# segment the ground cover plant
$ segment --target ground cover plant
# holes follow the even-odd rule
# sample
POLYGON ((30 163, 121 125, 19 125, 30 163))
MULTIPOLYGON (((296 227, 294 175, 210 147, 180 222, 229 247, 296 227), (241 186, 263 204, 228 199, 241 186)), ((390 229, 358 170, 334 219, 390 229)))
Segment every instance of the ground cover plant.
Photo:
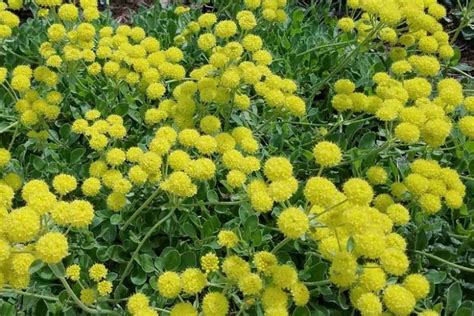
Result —
POLYGON ((280 0, 219 1, 161 7, 158 3, 132 14, 129 24, 120 24, 94 0, 67 2, 59 0, 0 1, 0 315, 272 315, 471 315, 474 311, 473 253, 474 91, 470 65, 461 62, 460 38, 468 39, 474 11, 473 1, 445 5, 432 0, 364 0, 303 2, 280 0))

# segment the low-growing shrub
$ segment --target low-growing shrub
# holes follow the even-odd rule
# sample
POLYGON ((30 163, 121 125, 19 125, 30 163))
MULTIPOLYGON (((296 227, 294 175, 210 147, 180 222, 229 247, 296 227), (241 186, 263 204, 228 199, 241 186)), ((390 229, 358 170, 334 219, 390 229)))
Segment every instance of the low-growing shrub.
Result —
POLYGON ((344 8, 342 4, 320 3, 302 7, 284 0, 217 1, 211 6, 162 8, 158 5, 135 14, 132 25, 116 24, 107 12, 99 12, 97 0, 80 0, 77 4, 53 0, 0 2, 0 41, 2 45, 0 151, 0 286, 2 315, 16 314, 193 315, 401 315, 470 315, 474 309, 472 301, 472 193, 474 158, 474 100, 471 77, 458 66, 459 55, 442 23, 448 12, 435 0, 348 0, 343 18, 328 15, 344 8), (29 8, 35 17, 21 24, 17 13, 29 8))

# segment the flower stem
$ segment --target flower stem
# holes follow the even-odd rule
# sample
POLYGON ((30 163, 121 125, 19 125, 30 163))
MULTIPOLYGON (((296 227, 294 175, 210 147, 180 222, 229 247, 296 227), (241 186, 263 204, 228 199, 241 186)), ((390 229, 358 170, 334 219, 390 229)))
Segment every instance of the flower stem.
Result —
POLYGON ((18 126, 18 121, 16 122, 14 122, 8 126, 0 130, 0 134, 1 134, 11 129, 11 128, 16 126, 17 124, 18 126))
POLYGON ((243 203, 243 201, 220 201, 216 202, 206 202, 187 204, 183 204, 180 206, 187 207, 206 206, 223 206, 227 205, 230 206, 235 205, 239 205, 243 203))
POLYGON ((51 270, 59 280, 60 280, 68 294, 72 299, 81 309, 87 313, 92 314, 99 314, 99 312, 98 311, 87 306, 78 298, 60 271, 57 265, 50 265, 49 266, 51 270))
POLYGON ((332 283, 328 280, 321 280, 323 281, 308 282, 304 282, 305 285, 309 286, 313 286, 326 285, 332 283))
POLYGON ((8 152, 9 150, 10 152, 13 147, 15 141, 18 135, 19 131, 19 126, 21 125, 17 124, 14 131, 13 135, 8 148, 8 152))
POLYGON ((274 254, 276 253, 284 246, 289 242, 290 242, 290 239, 288 238, 284 238, 286 239, 283 239, 280 243, 275 246, 275 248, 270 252, 274 254))
POLYGON ((128 262, 126 267, 122 274, 120 281, 117 287, 118 289, 125 279, 129 274, 131 270, 133 263, 137 256, 138 256, 139 252, 145 243, 158 228, 173 215, 176 208, 174 208, 164 217, 155 224, 147 233, 142 239, 138 245, 132 256, 128 262))
POLYGON ((474 7, 474 1, 471 1, 465 9, 461 11, 465 12, 464 13, 459 26, 454 30, 453 29, 454 34, 451 39, 450 44, 453 45, 456 41, 461 31, 469 24, 470 16, 471 13, 474 7))
POLYGON ((160 192, 160 188, 158 187, 148 198, 132 215, 124 224, 121 228, 122 230, 126 230, 133 220, 150 204, 156 197, 159 193, 160 192))
POLYGON ((15 294, 24 296, 33 297, 46 300, 54 301, 58 301, 60 300, 56 297, 49 296, 32 293, 13 289, 6 289, 1 292, 0 291, 0 295, 5 294, 15 294))
POLYGON ((474 269, 472 268, 465 267, 451 262, 437 256, 427 253, 426 253, 422 251, 414 250, 412 251, 418 254, 423 255, 434 260, 441 262, 450 266, 458 269, 464 271, 471 273, 474 273, 474 269))

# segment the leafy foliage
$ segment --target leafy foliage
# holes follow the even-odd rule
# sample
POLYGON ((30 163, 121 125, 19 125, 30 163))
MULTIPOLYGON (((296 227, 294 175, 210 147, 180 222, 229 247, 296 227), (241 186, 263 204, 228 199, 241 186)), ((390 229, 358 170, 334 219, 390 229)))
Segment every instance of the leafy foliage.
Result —
MULTIPOLYGON (((271 157, 284 156, 291 162, 294 178, 300 182, 299 188, 289 198, 275 204, 270 213, 257 212, 246 190, 230 188, 225 167, 217 157, 215 175, 207 181, 196 181, 196 194, 191 197, 180 197, 162 191, 157 183, 147 182, 126 193, 127 203, 119 212, 113 211, 107 200, 111 190, 102 190, 98 195, 85 198, 78 188, 68 198, 87 199, 94 207, 94 217, 88 228, 56 227, 53 221, 46 228, 68 233, 69 255, 58 264, 48 264, 36 258, 29 268, 32 280, 22 290, 7 285, 1 290, 0 315, 13 315, 18 313, 76 315, 82 312, 97 314, 127 314, 126 300, 135 293, 145 293, 153 299, 151 305, 166 316, 174 301, 159 295, 158 278, 166 271, 180 272, 201 266, 201 257, 211 252, 221 259, 232 254, 251 260, 257 251, 268 251, 275 254, 280 264, 290 263, 298 272, 298 280, 307 285, 311 296, 308 304, 291 305, 290 312, 294 315, 351 315, 356 310, 347 292, 329 282, 331 262, 322 256, 317 242, 307 236, 293 240, 284 237, 276 219, 290 206, 310 209, 303 187, 309 178, 322 174, 340 187, 350 178, 365 178, 368 169, 376 164, 388 172, 390 182, 403 181, 410 173, 410 163, 421 158, 433 160, 456 171, 466 186, 466 198, 459 209, 442 208, 434 217, 424 213, 414 197, 403 200, 410 212, 411 222, 395 229, 407 242, 407 254, 411 262, 409 272, 424 274, 430 283, 429 295, 417 303, 416 312, 429 309, 455 316, 471 315, 473 310, 472 253, 473 245, 474 141, 465 136, 457 125, 453 128, 446 143, 435 149, 420 141, 414 144, 392 143, 391 128, 377 120, 373 113, 336 112, 330 102, 335 94, 334 83, 341 78, 349 78, 361 93, 374 94, 373 76, 379 72, 389 72, 393 63, 389 56, 390 47, 375 39, 361 45, 356 32, 340 32, 336 15, 349 13, 341 3, 322 1, 308 5, 290 1, 286 8, 288 19, 282 23, 270 23, 259 16, 259 25, 252 33, 260 36, 272 56, 271 71, 298 82, 297 94, 306 100, 306 113, 300 116, 270 108, 260 95, 251 96, 252 106, 244 112, 214 103, 193 114, 196 123, 207 114, 215 114, 223 124, 223 131, 231 133, 233 128, 244 126, 251 130, 260 147, 254 156, 264 165, 271 157), (113 291, 90 304, 81 295, 82 290, 98 286, 88 275, 88 269, 98 262, 105 264, 108 270, 106 280, 113 284, 113 291), (332 168, 324 168, 314 163, 313 147, 323 140, 334 142, 342 151, 342 161, 332 168), (224 230, 231 230, 239 239, 238 247, 225 247, 217 235, 224 230), (80 282, 68 281, 66 267, 76 263, 81 267, 80 282)), ((119 115, 127 129, 127 137, 112 140, 109 147, 126 149, 136 146, 146 151, 155 137, 157 129, 167 124, 161 123, 154 127, 145 122, 146 112, 157 104, 138 86, 103 75, 94 76, 87 73, 85 61, 67 63, 58 72, 62 76, 54 89, 62 93, 61 114, 55 119, 32 127, 20 120, 15 107, 17 95, 6 80, 0 89, 0 147, 8 148, 12 157, 3 175, 10 172, 20 175, 24 182, 39 178, 50 184, 60 172, 72 175, 81 183, 90 176, 91 162, 106 159, 107 150, 92 150, 88 137, 75 131, 74 124, 93 108, 104 117, 119 115), (31 137, 30 131, 47 132, 47 140, 31 137)), ((132 23, 160 41, 163 50, 174 45, 179 46, 185 57, 180 63, 188 72, 209 62, 209 54, 199 49, 195 34, 183 35, 204 11, 210 10, 223 19, 234 19, 243 8, 241 1, 214 1, 213 6, 199 6, 181 14, 182 8, 161 8, 158 4, 135 13, 132 23)), ((40 51, 41 44, 48 41, 48 28, 59 19, 57 10, 51 7, 48 17, 39 18, 41 7, 31 4, 35 17, 20 24, 11 38, 1 40, 0 61, 10 72, 18 65, 30 64, 32 70, 45 63, 40 51)), ((264 309, 252 296, 246 297, 219 272, 208 276, 209 291, 228 292, 231 314, 263 315, 264 309)), ((463 86, 465 96, 473 95, 474 85, 469 66, 460 62, 460 51, 455 49, 454 56, 443 64, 440 77, 456 77, 463 86)), ((97 30, 110 25, 118 27, 106 12, 93 22, 97 30)), ((164 80, 169 99, 186 78, 164 80)), ((187 295, 186 299, 202 307, 203 295, 187 295)), ((456 122, 469 111, 459 107, 451 116, 456 122)), ((350 237, 344 250, 352 253, 358 244, 350 237)), ((376 194, 391 193, 387 184, 375 187, 376 194)), ((15 208, 23 205, 21 193, 17 191, 14 202, 15 208)), ((387 284, 401 283, 403 278, 391 275, 387 284)), ((249 180, 265 179, 261 172, 249 176, 249 180)), ((130 170, 131 164, 118 167, 124 175, 130 170)), ((193 158, 204 156, 193 150, 193 158)))

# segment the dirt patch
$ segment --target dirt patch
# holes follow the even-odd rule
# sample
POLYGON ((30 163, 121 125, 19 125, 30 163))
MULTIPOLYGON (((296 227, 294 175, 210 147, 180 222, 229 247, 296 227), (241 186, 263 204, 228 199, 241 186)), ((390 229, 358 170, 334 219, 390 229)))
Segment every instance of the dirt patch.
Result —
MULTIPOLYGON (((131 16, 134 12, 143 7, 147 8, 153 5, 156 2, 153 0, 116 0, 111 2, 110 7, 113 17, 120 23, 127 24, 131 21, 131 16)), ((164 0, 159 2, 165 2, 164 0)))
MULTIPOLYGON (((460 62, 469 65, 469 66, 474 68, 474 43, 471 41, 458 40, 455 44, 460 49, 461 53, 461 57, 460 62)), ((474 70, 473 70, 469 72, 473 75, 474 71, 474 70)))

